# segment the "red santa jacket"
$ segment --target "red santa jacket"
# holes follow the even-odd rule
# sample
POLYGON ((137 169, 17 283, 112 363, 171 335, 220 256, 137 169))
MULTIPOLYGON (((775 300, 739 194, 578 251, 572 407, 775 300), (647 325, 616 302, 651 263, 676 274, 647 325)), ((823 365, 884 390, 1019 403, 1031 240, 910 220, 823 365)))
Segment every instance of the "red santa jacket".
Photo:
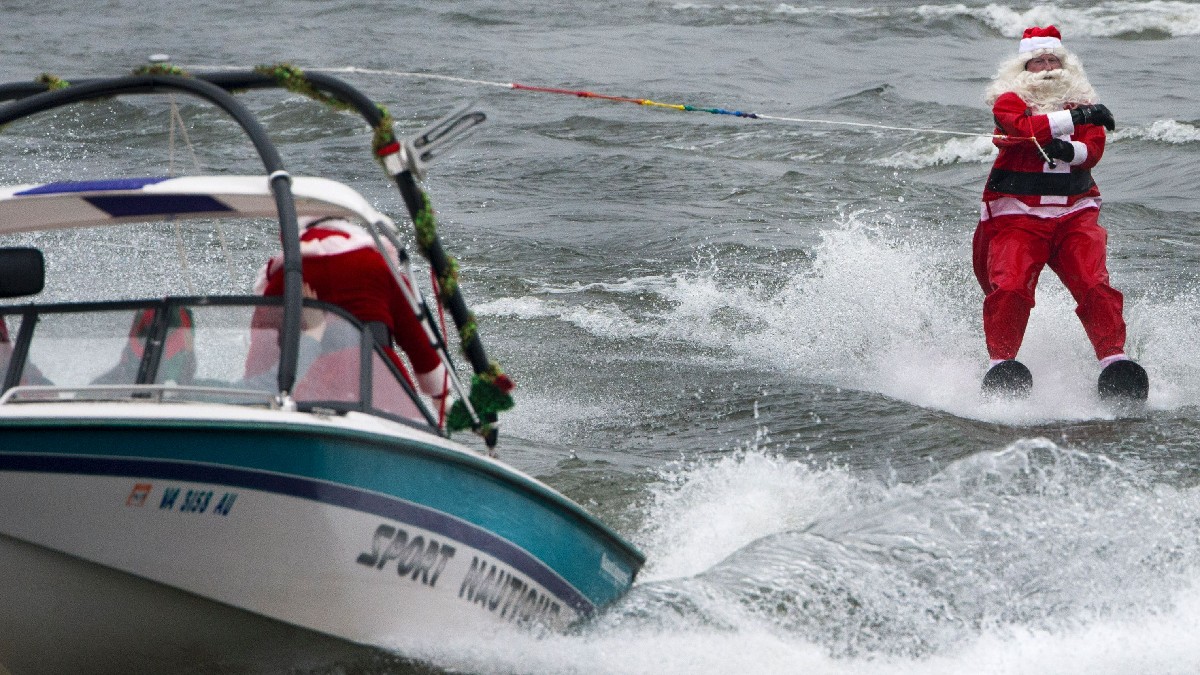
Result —
POLYGON ((999 151, 984 189, 982 219, 1001 215, 1024 214, 1039 217, 1056 217, 1085 208, 1099 208, 1100 192, 1091 175, 1090 169, 1098 163, 1103 155, 1106 137, 1103 126, 1090 124, 1074 126, 1068 109, 1047 114, 1033 114, 1024 100, 1012 92, 999 96, 992 109, 996 122, 996 134, 1009 137, 993 139, 999 151), (1071 141, 1076 155, 1070 162, 1055 159, 1056 167, 1051 169, 1038 149, 1056 138, 1071 141))
MULTIPOLYGON (((381 253, 376 249, 373 237, 360 227, 341 220, 318 221, 303 231, 300 240, 304 281, 313 288, 319 300, 340 306, 362 322, 382 322, 408 357, 422 391, 433 396, 445 395, 444 367, 381 253)), ((267 296, 283 295, 282 255, 277 255, 261 270, 255 290, 267 296)))

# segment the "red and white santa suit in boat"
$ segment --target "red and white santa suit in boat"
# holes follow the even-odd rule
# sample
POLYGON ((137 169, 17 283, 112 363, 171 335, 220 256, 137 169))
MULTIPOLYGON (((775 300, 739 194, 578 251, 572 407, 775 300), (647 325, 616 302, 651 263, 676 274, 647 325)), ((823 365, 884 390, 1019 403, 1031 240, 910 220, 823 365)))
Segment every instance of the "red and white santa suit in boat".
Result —
MULTIPOLYGON (((421 392, 437 399, 447 395, 445 368, 383 256, 376 247, 374 238, 363 228, 340 218, 301 218, 300 246, 304 281, 321 301, 337 305, 365 324, 380 322, 387 328, 391 338, 408 356, 421 392)), ((266 296, 277 296, 283 293, 282 254, 273 257, 260 271, 254 291, 266 296)), ((389 344, 386 351, 410 385, 414 384, 406 368, 389 344)), ((252 342, 249 363, 264 361, 252 342)), ((385 241, 388 255, 396 260, 396 251, 385 241)))
POLYGON ((1035 286, 1045 264, 1059 276, 1077 303, 1076 312, 1102 366, 1124 357, 1126 333, 1122 294, 1110 285, 1106 262, 1107 232, 1097 223, 1102 199, 1090 171, 1101 160, 1105 146, 1105 127, 1098 123, 1077 123, 1082 119, 1111 117, 1103 106, 1094 106, 1097 97, 1077 57, 1063 49, 1058 29, 1051 27, 1026 29, 1017 57, 1003 64, 987 92, 987 101, 992 104, 999 150, 983 194, 980 220, 973 239, 973 271, 985 293, 983 320, 987 347, 993 364, 1017 357, 1034 301, 1035 286), (1026 71, 1028 61, 1048 54, 1058 58, 1062 68, 1037 72, 1026 71), (1052 168, 1040 149, 1056 142, 1057 155, 1072 155, 1069 160, 1056 159, 1052 168), (1103 108, 1103 115, 1083 115, 1098 107, 1103 108))

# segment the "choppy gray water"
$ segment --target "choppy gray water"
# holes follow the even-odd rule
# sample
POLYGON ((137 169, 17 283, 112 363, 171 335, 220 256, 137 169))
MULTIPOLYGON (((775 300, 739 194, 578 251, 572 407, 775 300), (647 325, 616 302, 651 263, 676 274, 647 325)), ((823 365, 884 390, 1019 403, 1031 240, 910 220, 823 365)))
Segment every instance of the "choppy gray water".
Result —
MULTIPOLYGON (((96 6, 5 0, 0 28, 0 77, 9 82, 48 72, 68 78, 124 73, 159 51, 192 69, 289 61, 309 68, 365 68, 342 75, 388 106, 407 132, 473 100, 492 115, 486 128, 432 170, 427 186, 490 353, 519 381, 518 409, 505 419, 501 456, 562 490, 640 544, 650 560, 632 593, 598 620, 565 636, 517 639, 450 638, 419 656, 437 670, 479 673, 682 673, 705 672, 1068 673, 1193 672, 1200 663, 1200 491, 1200 284, 1200 109, 1200 3, 1176 1, 1021 4, 595 2, 265 2, 247 3, 112 1, 96 6), (1067 292, 1047 272, 1021 355, 1039 381, 1028 403, 986 404, 977 393, 986 360, 979 319, 982 297, 970 271, 969 244, 992 151, 988 139, 809 123, 758 121, 503 89, 486 83, 518 82, 791 117, 989 133, 981 91, 1026 25, 1057 23, 1119 123, 1098 169, 1114 284, 1125 293, 1131 352, 1151 374, 1150 411, 1134 419, 1114 419, 1093 396, 1096 366, 1067 292), (412 71, 483 82, 411 78, 412 71)), ((165 104, 117 101, 64 112, 43 124, 17 123, 0 135, 4 183, 162 172, 168 155, 165 104)), ((211 233, 188 229, 184 238, 197 289, 180 285, 174 240, 92 239, 72 245, 83 262, 51 267, 54 298, 91 298, 112 291, 248 290, 253 270, 274 247, 269 233, 234 240, 235 282, 199 271, 205 261, 224 264, 211 233)), ((261 92, 249 95, 295 173, 326 174, 350 183, 399 219, 403 205, 366 154, 370 139, 354 119, 261 92)), ((185 101, 190 133, 206 171, 255 172, 250 148, 215 112, 185 101)))

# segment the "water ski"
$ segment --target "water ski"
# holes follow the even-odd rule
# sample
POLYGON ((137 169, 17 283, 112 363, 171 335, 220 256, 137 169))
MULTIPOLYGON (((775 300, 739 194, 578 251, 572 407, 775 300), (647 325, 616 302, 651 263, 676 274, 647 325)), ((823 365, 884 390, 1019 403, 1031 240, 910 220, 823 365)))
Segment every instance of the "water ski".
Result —
POLYGON ((1103 369, 1098 380, 1098 392, 1101 399, 1107 402, 1126 403, 1138 403, 1145 402, 1148 396, 1149 385, 1147 372, 1140 365, 1133 361, 1125 359, 1113 362, 1103 369))
POLYGON ((1024 398, 1028 396, 1032 388, 1033 382, 1032 374, 1025 365, 1015 360, 1005 360, 988 369, 982 383, 982 389, 985 395, 994 397, 1017 398, 1024 398))

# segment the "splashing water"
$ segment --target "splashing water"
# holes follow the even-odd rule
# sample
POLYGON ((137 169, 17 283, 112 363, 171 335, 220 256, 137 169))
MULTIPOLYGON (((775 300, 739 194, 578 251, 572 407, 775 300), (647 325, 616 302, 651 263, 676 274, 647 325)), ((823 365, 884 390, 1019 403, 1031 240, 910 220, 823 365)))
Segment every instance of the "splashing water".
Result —
POLYGON ((938 144, 929 151, 922 152, 904 151, 880 160, 871 160, 870 163, 889 168, 904 169, 917 169, 959 163, 985 163, 993 161, 997 154, 997 150, 989 137, 959 139, 957 138, 938 144))
MULTIPOLYGON (((690 345, 695 358, 766 369, 813 382, 873 392, 969 418, 1015 424, 1112 417, 1095 395, 1096 359, 1074 311, 1074 301, 1050 271, 1045 271, 1019 358, 1037 374, 1034 393, 1024 401, 996 402, 983 399, 978 385, 988 363, 980 323, 982 294, 969 270, 969 233, 955 233, 950 241, 939 232, 912 232, 890 214, 860 211, 842 215, 823 232, 808 269, 781 268, 781 285, 730 283, 711 260, 702 271, 622 280, 614 283, 543 287, 534 295, 496 300, 481 306, 481 312, 562 321, 608 341, 632 339, 690 345), (659 298, 663 303, 630 307, 630 298, 650 295, 659 298), (580 303, 582 293, 597 296, 580 303)), ((1152 365, 1151 407, 1167 410, 1200 403, 1200 347, 1189 337, 1200 331, 1200 301, 1194 289, 1171 297, 1127 297, 1126 304, 1130 355, 1152 365)))
POLYGON ((1194 125, 1173 120, 1157 120, 1147 127, 1139 127, 1118 131, 1113 134, 1113 140, 1138 139, 1143 139, 1177 145, 1200 141, 1200 129, 1194 125))
POLYGON ((1033 438, 955 461, 921 483, 891 485, 859 479, 838 468, 815 468, 759 448, 757 442, 727 457, 665 469, 652 492, 641 543, 652 562, 629 597, 576 634, 473 641, 471 649, 451 645, 430 651, 442 662, 474 672, 620 673, 753 672, 899 673, 1026 672, 1058 664, 1067 672, 1119 673, 1145 665, 1166 673, 1200 657, 1192 632, 1200 620, 1200 594, 1195 587, 1200 540, 1200 491, 1147 481, 1136 466, 1033 438))

